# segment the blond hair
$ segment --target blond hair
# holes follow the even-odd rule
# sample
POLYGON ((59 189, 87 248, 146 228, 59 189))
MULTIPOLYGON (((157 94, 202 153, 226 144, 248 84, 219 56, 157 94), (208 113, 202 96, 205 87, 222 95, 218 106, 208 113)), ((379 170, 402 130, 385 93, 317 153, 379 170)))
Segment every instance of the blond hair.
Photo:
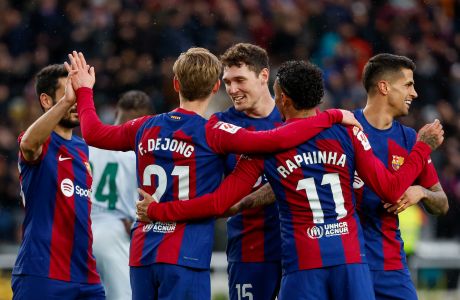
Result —
POLYGON ((173 71, 180 85, 180 94, 186 99, 190 101, 197 99, 201 99, 209 96, 221 73, 222 67, 221 63, 218 58, 206 49, 202 48, 191 48, 186 52, 181 54, 175 62, 173 67, 173 71))

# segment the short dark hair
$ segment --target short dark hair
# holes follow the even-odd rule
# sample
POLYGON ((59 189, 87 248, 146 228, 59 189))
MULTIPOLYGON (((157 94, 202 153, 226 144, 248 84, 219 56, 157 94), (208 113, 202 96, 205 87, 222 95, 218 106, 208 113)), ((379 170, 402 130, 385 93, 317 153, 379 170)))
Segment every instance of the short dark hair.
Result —
POLYGON ((319 104, 320 104, 324 95, 323 78, 321 69, 312 63, 300 60, 301 61, 290 61, 284 62, 278 70, 276 79, 281 89, 287 96, 293 100, 294 108, 298 110, 315 108, 319 104))
POLYGON ((120 98, 117 103, 117 108, 126 111, 134 110, 135 111, 144 111, 146 115, 153 114, 153 110, 151 101, 149 96, 145 92, 137 90, 131 90, 122 94, 120 98))
POLYGON ((409 69, 414 71, 416 67, 414 62, 407 57, 386 53, 375 55, 375 56, 369 59, 365 66, 363 70, 363 74, 362 79, 365 90, 369 93, 371 90, 377 83, 380 80, 385 76, 396 73, 401 72, 402 69, 409 69))
POLYGON ((234 45, 227 49, 223 55, 221 55, 220 59, 224 67, 230 67, 235 66, 240 67, 244 64, 247 65, 248 69, 255 72, 258 75, 265 68, 269 69, 269 59, 266 50, 256 45, 248 43, 239 43, 234 45))
POLYGON ((43 93, 49 95, 52 99, 56 101, 55 96, 56 98, 56 91, 58 88, 58 82, 59 78, 66 77, 68 73, 63 64, 54 64, 45 67, 38 72, 35 77, 35 90, 38 97, 43 93))

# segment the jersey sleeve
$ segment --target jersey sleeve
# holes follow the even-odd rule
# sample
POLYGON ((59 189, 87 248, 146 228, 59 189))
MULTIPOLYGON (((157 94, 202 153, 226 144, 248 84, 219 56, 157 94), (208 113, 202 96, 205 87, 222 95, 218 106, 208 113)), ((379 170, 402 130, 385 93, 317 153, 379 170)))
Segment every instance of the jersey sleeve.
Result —
POLYGON ((97 115, 93 99, 93 89, 83 87, 76 91, 77 101, 77 109, 79 117, 82 134, 87 144, 102 149, 124 151, 135 150, 135 136, 137 131, 148 116, 139 118, 116 126, 103 124, 97 115))
POLYGON ((333 124, 342 122, 343 115, 339 109, 330 109, 315 116, 298 120, 284 125, 272 130, 262 131, 251 131, 232 124, 220 121, 216 115, 211 117, 206 126, 206 138, 209 145, 215 152, 220 154, 233 153, 271 153, 289 149, 298 145, 313 137, 325 129, 330 128, 333 124))
POLYGON ((380 198, 389 203, 396 203, 406 190, 414 181, 426 165, 431 149, 428 145, 422 142, 417 142, 412 149, 412 150, 403 166, 395 173, 390 172, 380 160, 374 155, 370 144, 364 132, 356 127, 349 127, 349 133, 352 139, 353 146, 355 153, 355 163, 356 169, 361 178, 380 198))
POLYGON ((427 162, 425 167, 417 178, 416 183, 428 189, 435 185, 435 184, 439 182, 439 177, 430 157, 428 157, 427 162))
POLYGON ((250 158, 244 155, 242 155, 234 170, 213 193, 207 194, 197 198, 184 201, 173 201, 162 203, 152 202, 148 208, 148 216, 151 220, 164 221, 185 221, 195 219, 202 219, 221 215, 231 207, 252 191, 253 186, 263 171, 263 160, 259 158, 250 158))
POLYGON ((24 156, 21 150, 20 145, 25 132, 23 132, 18 136, 17 143, 18 141, 19 155, 19 160, 27 164, 33 165, 36 164, 40 163, 41 159, 42 160, 46 153, 51 140, 51 135, 46 139, 42 146, 42 151, 38 158, 32 161, 28 161, 24 156))

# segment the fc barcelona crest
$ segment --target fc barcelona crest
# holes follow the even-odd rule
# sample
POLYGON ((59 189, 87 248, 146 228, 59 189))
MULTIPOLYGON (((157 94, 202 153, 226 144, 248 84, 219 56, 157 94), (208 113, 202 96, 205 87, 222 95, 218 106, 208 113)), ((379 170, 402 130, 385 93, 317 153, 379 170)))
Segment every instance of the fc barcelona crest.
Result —
POLYGON ((403 164, 404 162, 404 157, 403 157, 396 155, 392 155, 392 165, 393 169, 397 171, 403 164))

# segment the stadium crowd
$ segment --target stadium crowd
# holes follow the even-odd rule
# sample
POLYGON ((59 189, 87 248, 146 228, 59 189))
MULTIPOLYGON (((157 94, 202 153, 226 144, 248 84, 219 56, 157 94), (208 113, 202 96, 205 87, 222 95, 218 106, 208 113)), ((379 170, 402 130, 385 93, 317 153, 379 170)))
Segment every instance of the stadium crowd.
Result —
MULTIPOLYGON (((123 92, 133 88, 143 90, 152 98, 157 113, 169 110, 177 105, 178 100, 172 86, 172 64, 178 55, 192 46, 204 47, 219 55, 232 44, 243 41, 255 43, 267 49, 270 56, 272 70, 276 71, 280 63, 287 59, 308 59, 319 65, 324 73, 326 92, 323 106, 351 109, 365 106, 366 94, 361 82, 361 71, 366 61, 376 53, 385 52, 408 56, 416 62, 415 80, 418 97, 412 106, 410 115, 402 122, 417 129, 423 124, 439 117, 446 131, 446 140, 440 151, 433 155, 443 187, 449 198, 450 209, 448 215, 431 220, 431 233, 437 237, 460 238, 460 121, 457 117, 460 107, 460 3, 456 1, 369 1, 341 0, 337 1, 269 0, 177 0, 173 1, 149 0, 42 0, 37 1, 0 1, 0 241, 19 242, 22 217, 19 192, 16 137, 41 114, 33 88, 33 75, 47 64, 65 62, 67 53, 74 49, 84 51, 98 75, 94 93, 101 119, 105 122, 111 122, 117 97, 123 92)), ((220 93, 216 102, 225 104, 225 93, 220 93)))

